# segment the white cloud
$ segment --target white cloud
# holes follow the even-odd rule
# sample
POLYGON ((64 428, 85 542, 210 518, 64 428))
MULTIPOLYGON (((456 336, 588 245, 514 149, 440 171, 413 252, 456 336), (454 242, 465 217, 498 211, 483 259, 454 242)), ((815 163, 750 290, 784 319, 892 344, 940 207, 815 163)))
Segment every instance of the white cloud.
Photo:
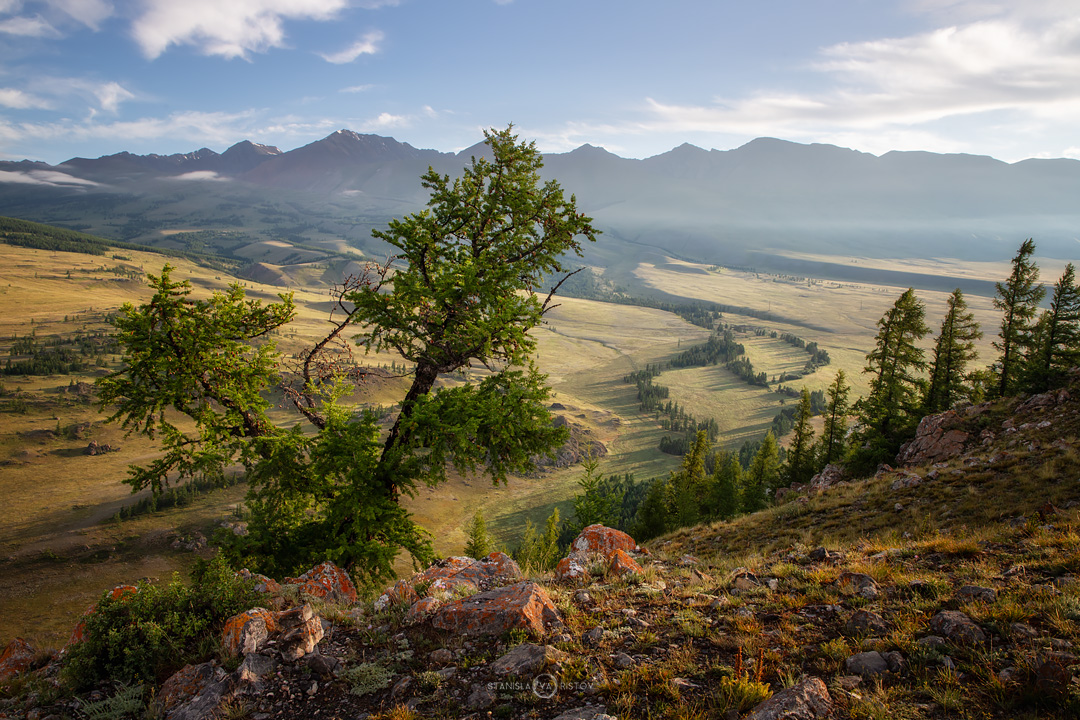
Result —
POLYGON ((195 45, 203 54, 242 58, 253 52, 259 52, 284 45, 283 19, 329 20, 346 7, 349 0, 183 0, 147 0, 145 12, 137 18, 132 27, 133 35, 145 56, 151 59, 158 57, 172 45, 195 45))
POLYGON ((839 44, 825 48, 809 67, 828 81, 823 91, 767 91, 743 97, 715 99, 712 104, 678 105, 647 98, 645 119, 625 126, 622 134, 662 131, 748 137, 772 135, 794 139, 834 138, 836 142, 883 150, 898 147, 954 151, 966 149, 970 137, 945 126, 959 127, 966 118, 978 115, 984 127, 990 125, 1003 134, 1022 126, 1029 132, 1040 133, 1051 123, 1080 123, 1080 1, 1034 0, 1022 10, 989 2, 958 3, 947 0, 927 0, 915 6, 918 10, 967 20, 910 36, 839 44))
POLYGON ((120 102, 132 99, 136 96, 115 82, 110 82, 95 88, 94 93, 98 100, 102 109, 112 113, 116 113, 120 102))
POLYGON ((228 181, 228 178, 220 176, 214 171, 193 171, 173 177, 174 180, 187 181, 228 181))
POLYGON ((385 38, 382 31, 372 31, 367 33, 346 49, 337 53, 317 53, 325 60, 333 64, 344 64, 352 62, 362 55, 367 54, 375 54, 380 51, 379 44, 385 38))
POLYGON ((16 109, 42 109, 50 107, 50 104, 46 101, 17 89, 5 88, 0 88, 0 106, 16 109))
POLYGON ((378 9, 382 7, 395 7, 400 4, 400 0, 360 0, 354 4, 358 7, 370 10, 378 9))
POLYGON ((28 172, 14 171, 0 171, 0 183, 11 183, 61 187, 97 186, 99 183, 65 174, 57 171, 32 170, 28 172))
POLYGON ((63 12, 84 25, 96 31, 100 29, 101 22, 112 15, 114 9, 111 3, 101 0, 48 0, 49 5, 63 12))
POLYGON ((11 35, 27 37, 60 37, 60 33, 39 15, 32 17, 13 17, 0 22, 0 33, 11 35))
POLYGON ((351 86, 343 88, 338 92, 345 93, 358 93, 365 92, 373 88, 375 86, 371 84, 363 84, 361 85, 351 86))
POLYGON ((377 130, 383 130, 393 128, 406 127, 410 125, 412 120, 409 116, 401 115, 394 115, 390 113, 382 112, 374 119, 364 122, 359 129, 366 131, 377 130))

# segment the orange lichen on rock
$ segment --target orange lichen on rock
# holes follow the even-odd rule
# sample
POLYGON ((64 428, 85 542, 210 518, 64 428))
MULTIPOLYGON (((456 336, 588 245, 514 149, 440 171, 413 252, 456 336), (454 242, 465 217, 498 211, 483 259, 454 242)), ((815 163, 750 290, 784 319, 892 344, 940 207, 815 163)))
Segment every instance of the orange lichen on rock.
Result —
POLYGON ((612 555, 610 560, 609 569, 612 574, 619 576, 630 573, 639 574, 643 571, 638 564, 631 556, 621 549, 617 549, 612 555))
POLYGON ((0 657, 0 683, 28 670, 34 658, 35 652, 32 646, 21 638, 16 638, 7 645, 0 657))
POLYGON ((632 552, 636 550, 637 544, 631 536, 624 532, 601 525, 595 524, 583 529, 571 546, 571 553, 596 554, 608 558, 617 550, 632 552))
POLYGON ((297 578, 286 578, 284 584, 299 584, 301 592, 310 596, 341 603, 351 604, 356 602, 358 595, 355 586, 347 573, 330 561, 325 561, 297 578))
POLYGON ((260 593, 272 595, 278 595, 281 591, 281 587, 279 583, 273 579, 261 574, 253 573, 249 570, 245 568, 237 571, 236 576, 245 579, 250 579, 255 581, 254 590, 260 593))
POLYGON ((499 635, 509 630, 518 628, 532 631, 538 635, 545 635, 551 627, 562 625, 561 617, 547 593, 534 582, 523 581, 512 585, 498 588, 446 604, 437 611, 432 620, 433 627, 470 636, 485 635, 499 635))
POLYGON ((257 650, 267 639, 269 635, 277 630, 277 624, 273 613, 265 608, 256 607, 227 619, 222 635, 222 644, 226 653, 230 655, 244 655, 257 650))

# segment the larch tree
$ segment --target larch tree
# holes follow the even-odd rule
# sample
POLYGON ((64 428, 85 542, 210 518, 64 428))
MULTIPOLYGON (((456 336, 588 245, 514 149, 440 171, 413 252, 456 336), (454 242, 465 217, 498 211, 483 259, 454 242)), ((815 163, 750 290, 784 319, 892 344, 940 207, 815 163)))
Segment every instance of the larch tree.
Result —
POLYGON ((250 520, 248 537, 234 538, 226 549, 238 560, 274 573, 292 572, 326 558, 350 569, 360 582, 376 582, 392 575, 394 557, 404 548, 419 563, 434 557, 430 539, 399 502, 421 483, 438 484, 450 465, 463 472, 482 471, 498 483, 510 473, 532 469, 534 459, 564 441, 566 429, 554 427, 546 407, 550 392, 531 360, 537 343, 528 332, 541 322, 560 283, 542 293, 546 277, 564 272, 563 257, 580 253, 582 239, 593 241, 598 232, 555 181, 540 183, 541 156, 533 143, 520 142, 509 128, 485 133, 487 148, 455 181, 430 169, 421 180, 431 193, 427 208, 372 233, 398 250, 394 257, 341 287, 330 334, 305 353, 285 390, 293 405, 318 431, 312 436, 299 426, 281 429, 268 421, 263 393, 278 380, 278 356, 266 337, 293 317, 292 298, 265 306, 245 299, 239 285, 206 301, 190 299, 188 285, 170 280, 170 267, 150 282, 156 292, 148 306, 126 306, 115 323, 124 354, 124 368, 101 382, 100 400, 128 430, 164 439, 165 458, 132 471, 132 489, 161 489, 174 477, 221 471, 239 456, 248 468, 250 520), (351 328, 363 329, 357 340, 366 350, 394 350, 413 366, 413 380, 385 439, 372 412, 355 413, 341 404, 346 377, 357 368, 341 360, 348 346, 340 341, 351 328), (437 387, 438 378, 476 363, 489 369, 484 379, 437 387), (171 420, 171 408, 194 420, 194 431, 185 431, 171 420))
POLYGON ((1025 386, 1033 392, 1044 392, 1060 382, 1064 372, 1080 362, 1080 289, 1077 285, 1074 265, 1069 263, 1060 279, 1054 284, 1050 308, 1042 313, 1033 335, 1034 349, 1025 372, 1025 386))
POLYGON ((863 371, 871 375, 868 395, 860 399, 855 406, 861 425, 860 465, 869 466, 890 459, 905 439, 912 433, 919 418, 922 383, 921 373, 926 369, 923 350, 915 344, 929 332, 924 322, 925 308, 909 287, 879 321, 875 347, 867 356, 867 364, 863 371))
POLYGON ((929 377, 923 402, 923 411, 927 414, 938 413, 948 409, 959 400, 970 394, 967 384, 967 365, 978 357, 974 342, 983 336, 972 312, 968 310, 961 290, 957 287, 947 300, 947 310, 933 350, 929 373, 929 377))
POLYGON ((826 393, 827 401, 818 463, 819 467, 841 461, 844 457, 847 444, 847 419, 850 408, 849 403, 850 386, 846 383, 846 376, 843 370, 839 370, 833 382, 827 389, 826 393))
POLYGON ((996 377, 996 396, 1003 397, 1014 394, 1018 390, 1020 376, 1030 354, 1033 340, 1034 322, 1040 304, 1045 296, 1045 288, 1038 283, 1039 269, 1032 259, 1036 244, 1029 238, 1023 242, 1012 261, 1012 270, 1006 283, 996 283, 996 296, 993 300, 994 307, 1003 312, 998 338, 992 345, 1001 353, 995 367, 996 377))
POLYGON ((807 389, 803 387, 800 397, 800 401, 792 431, 792 438, 788 448, 785 464, 783 468, 783 479, 787 484, 803 483, 808 482, 814 472, 814 445, 813 438, 814 432, 810 422, 812 415, 811 397, 807 389))
POLYGON ((741 494, 744 512, 754 512, 765 508, 768 503, 768 491, 776 489, 780 476, 780 467, 779 448, 771 429, 766 435, 748 468, 742 475, 743 485, 741 494))

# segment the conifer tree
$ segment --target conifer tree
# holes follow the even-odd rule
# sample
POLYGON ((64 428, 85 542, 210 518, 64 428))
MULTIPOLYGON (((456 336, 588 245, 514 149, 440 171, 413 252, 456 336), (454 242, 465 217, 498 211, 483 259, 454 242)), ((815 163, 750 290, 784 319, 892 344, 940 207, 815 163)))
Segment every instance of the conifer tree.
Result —
POLYGON ((487 530, 482 511, 478 509, 474 514, 468 530, 468 540, 464 550, 465 556, 480 560, 495 550, 494 540, 487 530))
POLYGON ((966 386, 967 364, 976 358, 975 342, 982 334, 972 312, 968 310, 961 290, 957 287, 947 300, 947 310, 933 351, 927 387, 923 402, 923 411, 927 414, 938 413, 948 409, 959 400, 971 394, 966 386))
POLYGON ((741 499, 739 493, 739 489, 741 482, 742 468, 735 453, 722 451, 717 454, 714 464, 714 470, 710 480, 709 503, 709 515, 722 519, 730 519, 737 515, 741 506, 741 499))
POLYGON ((995 369, 997 374, 995 391, 998 397, 1005 397, 1013 394, 1018 390, 1021 371, 1031 351, 1033 339, 1033 322, 1039 306, 1045 295, 1045 288, 1038 283, 1039 271, 1032 259, 1035 248, 1033 240, 1029 238, 1023 242, 1012 262, 1012 271, 1006 282, 996 284, 997 296, 993 301, 994 307, 1003 312, 999 333, 999 339, 992 344, 1000 353, 995 369))
POLYGON ((783 470, 783 476, 785 484, 805 483, 812 477, 814 468, 814 446, 813 439, 814 431, 810 424, 812 414, 810 392, 804 387, 801 392, 799 405, 795 418, 795 422, 792 432, 792 439, 789 445, 785 464, 783 470))
POLYGON ((875 348, 868 356, 864 372, 872 375, 868 395, 855 403, 862 429, 860 436, 863 446, 860 451, 859 463, 864 469, 891 458, 905 439, 912 433, 919 418, 922 381, 919 374, 926 368, 923 351, 914 344, 929 332, 924 322, 925 312, 924 306, 909 287, 878 322, 879 331, 877 335, 875 348))
POLYGON ((825 465, 841 461, 845 455, 847 424, 847 416, 849 412, 849 398, 850 389, 846 381, 846 376, 843 370, 839 370, 833 382, 827 389, 827 402, 821 441, 821 449, 819 457, 819 467, 823 468, 825 465))
POLYGON ((706 431, 702 430, 697 433, 695 442, 688 453, 684 454, 681 469, 672 472, 667 484, 667 503, 669 516, 668 527, 672 529, 696 525, 701 519, 701 506, 706 493, 706 482, 705 463, 709 450, 709 441, 706 431))
POLYGON ((1063 372, 1069 368, 1075 366, 1080 358, 1080 289, 1077 285, 1074 265, 1070 262, 1054 287, 1050 308, 1042 313, 1034 334, 1034 352, 1027 366, 1025 386, 1032 392, 1044 392, 1058 383, 1063 372))
POLYGON ((744 512, 754 512, 765 508, 767 504, 767 491, 776 489, 780 475, 780 468, 779 449, 773 433, 769 430, 743 476, 742 500, 744 512))

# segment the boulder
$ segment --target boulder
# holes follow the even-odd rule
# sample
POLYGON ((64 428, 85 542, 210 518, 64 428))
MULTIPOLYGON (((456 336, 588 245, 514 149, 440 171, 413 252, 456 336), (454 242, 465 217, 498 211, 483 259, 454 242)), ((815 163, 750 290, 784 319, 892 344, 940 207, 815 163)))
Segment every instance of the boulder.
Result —
POLYGON ((347 573, 330 561, 325 561, 297 578, 285 578, 285 584, 298 584, 302 593, 315 597, 338 603, 351 604, 356 602, 358 596, 355 586, 347 573))
POLYGON ((432 625, 438 629, 450 631, 470 636, 487 635, 499 635, 512 629, 527 629, 540 636, 562 623, 559 613, 545 591, 534 582, 524 581, 444 604, 433 616, 432 625))
POLYGON ((833 709, 833 703, 825 684, 820 678, 810 677, 789 688, 777 693, 756 707, 744 720, 819 720, 829 717, 833 709))
POLYGON ((619 549, 612 554, 609 565, 609 569, 610 573, 616 576, 621 576, 627 574, 640 574, 643 570, 634 559, 623 550, 619 549))
POLYGON ((168 720, 204 720, 215 717, 222 702, 231 689, 231 678, 213 661, 196 665, 188 665, 170 676, 158 691, 155 700, 156 716, 168 720))
POLYGON ((35 652, 32 646, 21 638, 15 638, 5 648, 0 657, 0 682, 7 681, 16 675, 27 671, 30 667, 35 656, 35 652))
POLYGON ((568 658, 567 654, 551 646, 542 646, 530 643, 526 643, 518 646, 495 661, 490 668, 495 674, 506 676, 517 676, 532 675, 542 670, 548 665, 568 658))
POLYGON ((404 623, 410 625, 417 624, 426 619, 437 609, 439 602, 437 598, 429 596, 421 599, 411 605, 404 619, 404 623))
POLYGON ((633 538, 626 533, 598 524, 585 527, 571 545, 571 553, 596 554, 608 559, 617 550, 632 552, 637 549, 637 545, 633 538))
POLYGON ((901 447, 896 459, 897 465, 922 465, 946 461, 961 454, 970 434, 954 427, 960 424, 961 419, 955 411, 950 410, 943 413, 925 416, 918 425, 915 437, 901 447))
POLYGON ((810 489, 817 491, 822 491, 831 487, 842 481, 844 477, 844 471, 842 466, 830 463, 823 468, 820 472, 811 478, 810 483, 810 489))
POLYGON ((954 642, 968 644, 972 644, 984 642, 986 637, 982 629, 963 612, 943 610, 938 612, 931 620, 931 629, 936 633, 954 642))
POLYGON ((861 573, 856 573, 844 572, 839 579, 839 584, 843 587, 849 587, 858 595, 867 599, 875 599, 879 593, 878 587, 871 576, 861 573))
POLYGON ((855 612, 845 625, 845 634, 851 636, 878 636, 886 634, 889 629, 888 623, 878 614, 870 611, 860 610, 855 612))
POLYGON ((518 564, 503 552, 494 552, 479 561, 468 557, 452 557, 437 561, 425 570, 406 580, 400 580, 392 587, 388 589, 375 601, 375 609, 380 611, 392 605, 401 604, 412 605, 422 598, 416 592, 417 587, 426 588, 426 596, 448 595, 454 592, 469 594, 493 588, 498 582, 524 579, 518 564))
POLYGON ((245 579, 250 579, 254 581, 254 590, 259 593, 271 595, 278 595, 281 591, 281 586, 273 579, 261 574, 253 573, 249 570, 245 568, 236 572, 237 577, 245 579))
POLYGON ((571 582, 583 579, 588 576, 587 559, 581 555, 571 554, 558 562, 554 571, 555 579, 560 582, 571 582))
POLYGON ((964 598, 989 603, 996 601, 997 594, 995 589, 971 585, 966 585, 959 588, 958 595, 964 598))
POLYGON ((292 662, 298 660, 313 651, 324 634, 322 621, 313 611, 310 605, 307 604, 279 613, 276 619, 278 625, 282 631, 282 635, 278 642, 278 647, 284 660, 292 662))
POLYGON ((889 671, 889 665, 886 659, 877 651, 869 651, 855 654, 849 657, 845 660, 845 669, 849 674, 858 675, 864 677, 881 674, 885 673, 889 671))
POLYGON ((231 656, 239 655, 244 656, 257 651, 264 645, 270 634, 277 630, 277 625, 273 613, 264 608, 257 607, 227 619, 222 635, 222 646, 226 653, 231 656))

